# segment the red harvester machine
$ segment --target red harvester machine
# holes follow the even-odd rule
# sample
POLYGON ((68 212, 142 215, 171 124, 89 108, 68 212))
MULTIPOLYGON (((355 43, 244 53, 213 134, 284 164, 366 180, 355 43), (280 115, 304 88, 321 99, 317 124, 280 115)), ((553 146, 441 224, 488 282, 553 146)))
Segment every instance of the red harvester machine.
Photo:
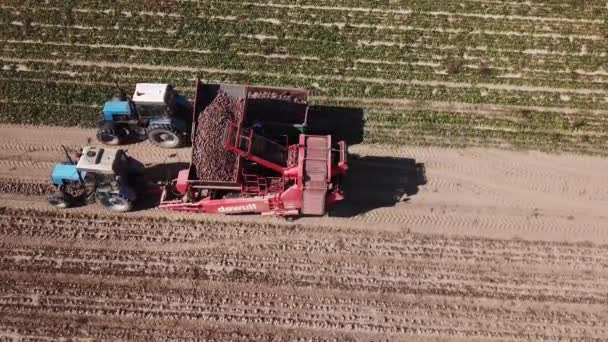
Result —
MULTIPOLYGON (((204 84, 197 80, 195 84, 192 137, 193 141, 192 156, 189 169, 180 171, 175 181, 164 188, 159 208, 169 210, 228 214, 259 213, 263 215, 289 216, 308 215, 324 215, 329 206, 344 198, 339 186, 340 177, 347 171, 346 146, 344 142, 333 143, 330 135, 309 135, 305 133, 308 116, 307 92, 299 89, 275 88, 220 84, 204 84), (229 159, 234 161, 230 177, 221 178, 210 175, 201 180, 199 169, 210 165, 197 165, 194 156, 199 155, 204 148, 196 144, 196 137, 202 134, 221 137, 223 150, 218 153, 234 154, 229 159), (242 112, 236 121, 228 121, 222 128, 224 134, 214 134, 198 131, 206 115, 216 115, 207 110, 220 94, 243 101, 242 112)), ((206 158, 206 160, 217 160, 217 158, 206 158)))

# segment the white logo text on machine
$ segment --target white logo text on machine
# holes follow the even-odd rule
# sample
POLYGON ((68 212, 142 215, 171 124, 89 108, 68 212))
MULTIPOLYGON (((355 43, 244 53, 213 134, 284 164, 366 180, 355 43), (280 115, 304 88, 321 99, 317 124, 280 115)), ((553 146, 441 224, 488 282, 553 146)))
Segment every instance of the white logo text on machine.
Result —
POLYGON ((217 209, 218 212, 222 213, 241 212, 252 211, 256 211, 257 209, 257 205, 253 203, 251 204, 236 206, 232 206, 226 207, 222 206, 217 209))

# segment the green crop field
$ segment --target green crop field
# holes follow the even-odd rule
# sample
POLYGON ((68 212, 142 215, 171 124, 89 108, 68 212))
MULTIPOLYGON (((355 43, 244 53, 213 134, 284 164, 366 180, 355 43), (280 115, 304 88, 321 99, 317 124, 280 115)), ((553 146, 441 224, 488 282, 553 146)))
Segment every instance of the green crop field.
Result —
POLYGON ((3 0, 0 5, 0 122, 95 127, 103 101, 113 94, 113 81, 118 81, 128 89, 140 81, 165 81, 176 85, 181 92, 191 96, 194 77, 207 81, 305 87, 310 90, 314 104, 363 108, 365 115, 364 143, 454 146, 492 146, 601 154, 608 154, 608 8, 605 0, 492 0, 437 1, 433 0, 339 0, 153 1, 51 0, 43 1, 3 0))

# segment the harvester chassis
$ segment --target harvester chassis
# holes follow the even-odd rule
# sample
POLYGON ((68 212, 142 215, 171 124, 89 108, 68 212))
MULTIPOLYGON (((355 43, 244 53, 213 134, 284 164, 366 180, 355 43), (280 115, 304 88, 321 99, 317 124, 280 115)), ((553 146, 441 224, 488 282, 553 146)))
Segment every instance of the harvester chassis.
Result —
MULTIPOLYGON (((199 179, 193 161, 189 169, 180 171, 175 181, 165 187, 161 195, 160 208, 168 210, 209 213, 240 214, 249 213, 289 217, 304 215, 324 215, 330 205, 344 198, 338 180, 347 170, 345 142, 333 143, 330 135, 312 135, 300 133, 305 128, 308 108, 305 104, 307 93, 299 89, 250 87, 246 86, 214 84, 201 84, 197 79, 195 87, 192 139, 196 138, 199 115, 205 115, 205 108, 221 93, 246 100, 243 112, 238 121, 230 121, 224 129, 222 145, 224 149, 238 157, 234 181, 220 181, 212 179, 199 179), (291 108, 288 103, 281 102, 281 112, 274 116, 283 121, 278 123, 265 120, 249 107, 249 94, 256 94, 255 101, 260 102, 259 93, 270 94, 270 104, 288 99, 294 104, 291 108), (271 127, 278 133, 273 137, 267 137, 257 134, 256 125, 271 127), (290 129, 296 127, 297 141, 289 143, 290 129), (280 143, 281 133, 285 133, 287 143, 280 143)), ((266 106, 264 114, 273 107, 266 106)), ((197 146, 193 143, 193 155, 197 146)))

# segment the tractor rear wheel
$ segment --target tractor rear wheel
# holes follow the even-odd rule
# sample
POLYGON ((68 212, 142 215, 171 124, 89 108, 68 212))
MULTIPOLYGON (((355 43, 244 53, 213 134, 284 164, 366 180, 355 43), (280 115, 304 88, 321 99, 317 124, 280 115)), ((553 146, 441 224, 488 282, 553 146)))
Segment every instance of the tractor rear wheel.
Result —
POLYGON ((130 211, 133 207, 133 202, 124 196, 119 194, 102 192, 97 192, 96 197, 100 204, 110 210, 117 212, 126 212, 130 211))
POLYGON ((123 127, 117 125, 112 122, 103 122, 100 126, 97 133, 97 139, 102 143, 108 145, 119 145, 123 143, 128 133, 123 127))
POLYGON ((48 196, 47 200, 50 205, 56 208, 63 209, 68 208, 70 205, 69 196, 65 193, 63 191, 57 190, 48 196))
POLYGON ((181 146, 183 142, 184 138, 183 134, 177 129, 175 127, 168 124, 152 124, 147 130, 147 135, 149 140, 155 144, 161 147, 166 148, 176 148, 181 146))

